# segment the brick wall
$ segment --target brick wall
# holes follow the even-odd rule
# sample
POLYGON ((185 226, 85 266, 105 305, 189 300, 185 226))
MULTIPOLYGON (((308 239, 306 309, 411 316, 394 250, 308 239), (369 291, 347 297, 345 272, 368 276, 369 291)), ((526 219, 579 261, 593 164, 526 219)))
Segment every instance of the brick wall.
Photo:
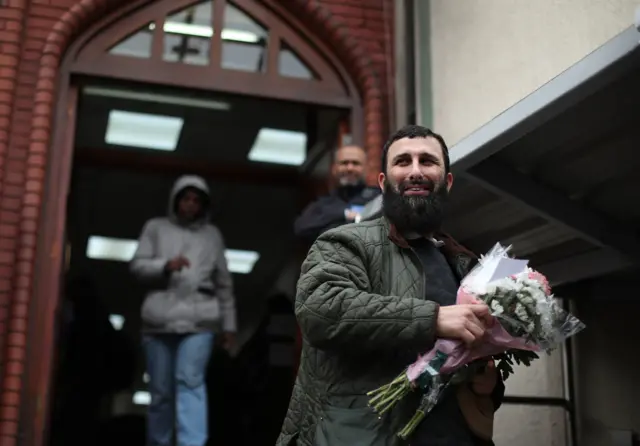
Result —
POLYGON ((393 74, 393 0, 301 0, 296 2, 300 16, 316 17, 315 22, 308 25, 319 35, 326 37, 351 73, 361 91, 365 112, 364 120, 365 124, 364 145, 369 153, 368 164, 368 183, 377 185, 377 175, 379 171, 380 151, 389 130, 390 114, 394 102, 392 96, 393 74))
POLYGON ((34 220, 22 222, 21 216, 25 202, 27 145, 24 140, 28 131, 30 99, 33 95, 33 86, 25 89, 24 79, 29 77, 29 62, 22 57, 26 49, 26 43, 22 37, 26 24, 26 0, 8 0, 0 9, 0 347, 1 371, 3 375, 0 404, 0 421, 4 426, 0 443, 5 444, 5 435, 16 435, 18 426, 13 422, 18 416, 20 382, 25 354, 26 305, 19 299, 24 298, 17 284, 24 282, 24 272, 25 262, 17 259, 21 247, 18 239, 23 225, 33 224, 34 220))
POLYGON ((350 36, 356 41, 362 50, 368 57, 378 78, 382 95, 381 99, 385 106, 383 116, 383 126, 382 133, 385 137, 389 129, 389 113, 393 108, 393 102, 390 97, 392 90, 388 83, 393 81, 392 77, 393 69, 393 13, 393 0, 321 0, 320 2, 348 27, 350 36))
MULTIPOLYGON (((21 411, 25 381, 24 366, 27 352, 28 316, 35 309, 28 307, 33 287, 37 237, 50 140, 57 71, 61 54, 76 34, 80 33, 110 8, 125 4, 127 0, 0 0, 0 445, 5 446, 20 444, 39 444, 40 437, 27 429, 41 428, 33 419, 41 420, 42 414, 27 414, 21 411), (19 414, 23 416, 19 425, 19 414)), ((365 145, 372 155, 370 159, 373 176, 378 169, 378 154, 388 129, 389 91, 392 43, 392 0, 287 0, 312 31, 329 41, 359 87, 364 105, 365 145)))

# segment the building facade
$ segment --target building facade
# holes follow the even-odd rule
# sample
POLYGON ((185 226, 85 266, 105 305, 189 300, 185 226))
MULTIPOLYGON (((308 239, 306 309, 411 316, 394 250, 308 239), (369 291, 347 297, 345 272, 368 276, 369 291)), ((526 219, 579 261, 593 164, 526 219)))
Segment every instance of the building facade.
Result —
MULTIPOLYGON (((392 102, 391 76, 393 64, 392 25, 393 6, 390 0, 293 0, 285 6, 279 1, 263 0, 197 2, 191 1, 54 0, 9 0, 0 2, 0 397, 0 443, 4 445, 43 445, 50 401, 50 382, 55 352, 55 336, 65 247, 64 236, 65 205, 73 156, 73 127, 76 117, 77 92, 73 86, 73 76, 127 77, 131 80, 156 84, 177 83, 165 72, 168 64, 156 69, 134 69, 124 76, 126 62, 113 64, 88 62, 94 55, 100 58, 99 47, 126 39, 138 27, 191 5, 210 3, 216 17, 230 4, 259 21, 267 22, 279 33, 278 40, 297 47, 295 52, 320 74, 315 81, 335 82, 316 88, 283 81, 268 67, 266 75, 239 82, 219 71, 212 82, 203 71, 193 71, 194 76, 184 76, 184 86, 207 91, 219 91, 309 103, 323 102, 348 109, 351 116, 343 133, 372 153, 371 170, 377 171, 378 154, 393 117, 388 111, 392 102), (336 102, 326 101, 335 93, 336 102)), ((217 57, 221 38, 211 31, 211 56, 217 57)), ((168 32, 166 26, 155 33, 168 32)), ((275 49, 270 60, 278 56, 275 49)))
MULTIPOLYGON (((630 26, 638 0, 588 1, 471 0, 463 3, 447 0, 292 0, 285 9, 277 0, 214 0, 212 10, 233 3, 251 15, 270 20, 299 54, 334 83, 314 89, 284 83, 274 78, 244 81, 200 81, 207 76, 191 76, 182 86, 203 90, 271 97, 282 100, 342 106, 351 113, 342 133, 369 151, 369 180, 375 181, 381 146, 390 130, 405 123, 421 123, 439 131, 455 152, 457 143, 630 26)), ((120 42, 143 23, 180 8, 168 0, 0 0, 0 443, 4 445, 44 445, 50 400, 50 387, 64 253, 65 211, 73 152, 73 125, 77 116, 73 76, 121 78, 160 85, 174 82, 160 70, 120 69, 121 65, 97 64, 99 46, 120 42)), ((636 302, 604 301, 606 289, 588 286, 589 299, 573 299, 576 311, 589 327, 568 350, 563 349, 518 372, 508 382, 506 404, 498 413, 495 429, 496 444, 541 445, 614 445, 615 438, 630 438, 629 432, 640 430, 635 402, 639 397, 633 372, 636 359, 617 339, 638 339, 633 331, 636 302)), ((616 293, 634 296, 635 290, 617 285, 616 293)), ((179 7, 203 3, 180 0, 179 7)), ((581 288, 567 288, 569 294, 577 296, 581 288)))
MULTIPOLYGON (((398 58, 396 83, 398 123, 415 122, 430 126, 443 135, 450 146, 454 157, 456 150, 465 150, 473 133, 627 29, 633 28, 635 12, 640 2, 631 0, 593 1, 570 0, 566 1, 486 0, 455 2, 446 0, 406 1, 396 4, 396 54, 398 58)), ((602 286, 597 286, 599 299, 592 296, 596 289, 591 282, 578 290, 568 288, 574 311, 587 323, 587 329, 574 340, 571 351, 559 351, 516 373, 507 384, 507 403, 498 413, 495 428, 495 444, 542 445, 596 445, 632 444, 634 433, 640 432, 640 423, 634 407, 638 397, 631 373, 637 362, 634 356, 612 365, 609 352, 621 337, 639 339, 623 327, 632 325, 637 301, 631 299, 619 300, 602 286)), ((603 141, 595 141, 585 143, 584 152, 603 141)), ((556 136, 550 134, 547 144, 554 146, 556 136)), ((621 282, 615 286, 624 289, 625 279, 613 279, 621 282)), ((613 151, 615 141, 604 139, 604 147, 608 141, 613 151)), ((518 241, 527 243, 523 235, 518 241)))

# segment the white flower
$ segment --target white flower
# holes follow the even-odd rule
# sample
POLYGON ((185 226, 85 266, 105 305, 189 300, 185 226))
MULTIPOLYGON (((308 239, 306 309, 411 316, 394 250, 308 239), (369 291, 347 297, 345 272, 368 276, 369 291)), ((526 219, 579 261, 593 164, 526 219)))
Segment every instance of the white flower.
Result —
POLYGON ((499 315, 504 313, 504 309, 502 305, 496 300, 495 299, 491 301, 490 307, 492 311, 493 315, 499 315))
POLYGON ((515 313, 519 320, 523 322, 527 322, 529 321, 529 317, 527 312, 524 306, 519 302, 518 302, 515 307, 515 313))

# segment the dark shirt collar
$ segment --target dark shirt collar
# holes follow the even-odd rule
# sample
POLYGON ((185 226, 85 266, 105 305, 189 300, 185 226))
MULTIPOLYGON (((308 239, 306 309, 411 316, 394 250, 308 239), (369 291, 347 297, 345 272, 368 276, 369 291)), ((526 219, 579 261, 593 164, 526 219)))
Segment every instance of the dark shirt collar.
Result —
MULTIPOLYGON (((463 254, 473 259, 477 258, 477 256, 454 240, 452 237, 445 233, 439 232, 428 238, 435 243, 437 247, 441 247, 444 253, 449 257, 453 257, 459 254, 463 254)), ((388 229, 388 238, 395 244, 403 248, 410 248, 407 237, 403 235, 397 230, 396 226, 391 223, 384 216, 383 218, 388 229)), ((418 237, 422 236, 416 235, 418 237)))
POLYGON ((366 186, 364 182, 353 185, 343 185, 339 186, 334 190, 334 194, 346 201, 349 201, 355 197, 362 193, 366 186))

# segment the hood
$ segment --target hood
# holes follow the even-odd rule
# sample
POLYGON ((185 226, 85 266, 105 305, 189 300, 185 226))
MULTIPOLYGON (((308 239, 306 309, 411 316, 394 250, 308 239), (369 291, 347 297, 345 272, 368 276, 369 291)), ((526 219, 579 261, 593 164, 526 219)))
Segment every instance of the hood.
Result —
MULTIPOLYGON (((168 215, 172 220, 176 220, 176 215, 174 211, 175 199, 179 192, 188 187, 192 187, 201 191, 210 197, 210 190, 205 180, 199 176, 191 175, 186 175, 177 179, 171 191, 168 206, 168 215)), ((209 220, 210 215, 210 211, 207 209, 200 222, 209 220)))

